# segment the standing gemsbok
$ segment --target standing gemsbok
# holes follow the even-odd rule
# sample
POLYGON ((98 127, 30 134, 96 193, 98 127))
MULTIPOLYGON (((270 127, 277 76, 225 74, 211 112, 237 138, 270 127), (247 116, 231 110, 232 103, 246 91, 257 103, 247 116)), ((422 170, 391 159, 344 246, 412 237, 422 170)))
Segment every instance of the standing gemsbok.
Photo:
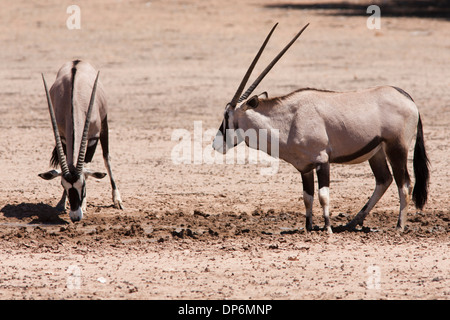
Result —
POLYGON ((99 139, 102 147, 104 162, 111 180, 113 204, 116 208, 123 209, 121 198, 113 177, 110 164, 108 134, 107 109, 105 94, 101 84, 98 80, 99 73, 88 63, 76 60, 64 64, 58 72, 55 82, 49 92, 44 76, 42 75, 47 98, 49 111, 56 143, 51 159, 51 163, 54 167, 61 166, 61 172, 53 170, 38 175, 42 178, 48 180, 61 176, 61 183, 64 189, 62 197, 57 206, 58 210, 65 210, 67 196, 70 204, 70 217, 73 222, 81 220, 86 209, 86 180, 89 175, 99 179, 105 177, 106 173, 93 172, 85 168, 85 163, 91 162, 99 139))
POLYGON ((400 198, 400 212, 396 228, 404 230, 407 210, 411 195, 417 208, 422 209, 427 200, 429 173, 427 156, 425 151, 421 119, 417 108, 410 95, 401 89, 389 86, 382 86, 354 92, 337 92, 313 89, 300 89, 282 97, 268 98, 266 93, 255 95, 247 99, 263 78, 300 35, 308 25, 307 24, 267 67, 243 95, 242 92, 255 65, 276 26, 276 24, 267 37, 244 77, 232 100, 225 108, 224 119, 213 143, 213 148, 224 153, 244 140, 248 146, 259 150, 260 145, 268 146, 266 151, 270 155, 272 136, 277 134, 279 158, 291 163, 302 175, 303 197, 306 209, 306 230, 312 230, 312 213, 314 190, 314 179, 313 170, 316 170, 319 188, 319 200, 322 207, 325 221, 325 230, 331 233, 329 203, 330 163, 355 164, 368 160, 376 181, 376 187, 371 197, 361 210, 347 225, 347 229, 353 229, 358 225, 362 225, 365 218, 385 192, 393 180, 386 159, 390 162, 400 198), (238 134, 227 135, 227 131, 238 130, 267 130, 267 141, 257 141, 256 145, 251 145, 246 138, 238 134), (415 134, 416 136, 413 164, 416 181, 413 191, 407 167, 408 149, 415 134))

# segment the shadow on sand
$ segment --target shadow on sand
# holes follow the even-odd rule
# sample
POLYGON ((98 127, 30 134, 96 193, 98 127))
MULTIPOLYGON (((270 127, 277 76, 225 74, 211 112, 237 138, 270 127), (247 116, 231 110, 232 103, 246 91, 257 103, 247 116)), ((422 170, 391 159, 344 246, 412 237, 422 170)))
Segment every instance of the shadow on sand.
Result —
POLYGON ((22 220, 28 218, 34 219, 28 224, 50 224, 54 225, 63 224, 68 224, 68 222, 60 218, 59 216, 66 213, 57 211, 54 207, 41 203, 36 204, 32 203, 22 203, 17 205, 13 205, 7 204, 0 210, 6 218, 16 218, 22 220))

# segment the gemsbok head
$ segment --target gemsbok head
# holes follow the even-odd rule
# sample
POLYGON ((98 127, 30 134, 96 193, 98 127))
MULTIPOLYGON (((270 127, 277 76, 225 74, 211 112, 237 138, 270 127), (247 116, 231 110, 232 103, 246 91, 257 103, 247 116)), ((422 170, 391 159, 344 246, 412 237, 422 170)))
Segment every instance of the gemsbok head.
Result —
POLYGON ((104 162, 109 175, 112 188, 113 203, 116 208, 123 209, 122 201, 111 171, 108 136, 107 107, 105 95, 99 78, 99 74, 89 63, 76 60, 64 64, 58 72, 56 79, 49 92, 44 76, 42 75, 56 145, 52 154, 51 165, 56 168, 59 164, 62 171, 52 170, 38 175, 45 180, 50 180, 60 176, 62 185, 64 190, 61 199, 57 205, 57 209, 61 211, 65 210, 67 197, 69 201, 70 207, 69 217, 73 222, 81 220, 86 209, 86 180, 90 176, 100 179, 105 177, 106 173, 90 171, 84 165, 92 161, 99 138, 102 146, 104 162))
POLYGON ((303 186, 303 198, 306 210, 306 230, 313 230, 312 215, 314 188, 314 170, 316 170, 319 189, 319 201, 322 206, 326 232, 332 233, 329 208, 330 163, 355 164, 368 160, 376 180, 376 187, 371 197, 355 217, 346 225, 346 229, 353 230, 358 225, 362 226, 365 218, 385 192, 393 180, 386 159, 389 161, 398 190, 400 201, 400 211, 396 229, 404 230, 408 205, 412 195, 416 208, 422 209, 427 200, 429 176, 429 161, 425 150, 422 124, 418 109, 410 95, 400 88, 389 86, 381 86, 358 91, 346 92, 338 92, 306 88, 298 90, 281 97, 269 98, 266 93, 249 97, 255 88, 308 25, 306 25, 257 78, 243 95, 243 90, 253 69, 276 26, 276 24, 267 37, 246 73, 230 103, 226 106, 223 120, 213 144, 215 150, 223 153, 245 140, 249 147, 257 149, 260 143, 249 144, 242 134, 229 134, 228 131, 266 130, 270 132, 277 132, 279 144, 278 149, 279 157, 292 165, 301 173, 303 186), (416 185, 412 188, 407 166, 408 150, 414 136, 416 136, 413 163, 416 185))

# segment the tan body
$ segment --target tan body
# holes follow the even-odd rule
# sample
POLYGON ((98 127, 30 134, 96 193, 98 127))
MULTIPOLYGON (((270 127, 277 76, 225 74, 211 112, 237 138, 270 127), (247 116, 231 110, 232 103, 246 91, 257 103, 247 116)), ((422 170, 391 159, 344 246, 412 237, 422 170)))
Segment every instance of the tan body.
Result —
MULTIPOLYGON (((64 64, 58 72, 56 79, 50 90, 50 94, 54 108, 57 123, 62 142, 67 146, 67 160, 69 167, 75 164, 80 147, 81 137, 85 123, 86 115, 89 104, 93 84, 96 78, 97 72, 89 63, 81 61, 76 64, 76 72, 72 92, 72 70, 74 63, 71 61, 64 64), (72 141, 74 136, 75 141, 72 141)), ((88 139, 88 146, 95 140, 100 139, 101 123, 107 115, 107 105, 105 95, 101 81, 99 80, 97 86, 96 94, 90 120, 88 139)))
POLYGON ((292 93, 284 97, 268 99, 259 99, 258 108, 247 108, 245 112, 240 106, 235 109, 234 118, 236 127, 245 131, 251 128, 266 129, 278 129, 280 133, 279 138, 279 150, 280 158, 290 163, 301 172, 308 172, 317 165, 323 163, 359 163, 367 160, 381 147, 381 143, 370 153, 365 153, 363 157, 352 158, 351 156, 357 154, 363 147, 368 145, 378 137, 382 140, 384 144, 395 143, 400 140, 409 145, 415 133, 419 115, 417 108, 413 101, 409 99, 392 87, 386 86, 351 92, 333 92, 310 89, 303 89, 292 93), (351 157, 350 161, 345 160, 351 157))

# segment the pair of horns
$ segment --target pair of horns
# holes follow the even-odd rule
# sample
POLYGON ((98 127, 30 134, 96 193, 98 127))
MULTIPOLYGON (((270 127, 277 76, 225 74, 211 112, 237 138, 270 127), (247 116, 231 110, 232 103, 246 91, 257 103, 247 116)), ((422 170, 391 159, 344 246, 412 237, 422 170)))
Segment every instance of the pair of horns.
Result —
POLYGON ((278 24, 276 23, 266 38, 243 78, 234 96, 229 104, 233 108, 240 102, 248 98, 248 97, 254 90, 257 86, 269 72, 272 68, 284 54, 298 38, 302 33, 309 25, 309 23, 304 26, 276 57, 272 61, 264 70, 247 90, 243 95, 241 95, 248 80, 253 70, 263 51, 271 36, 278 24))
MULTIPOLYGON (((98 80, 100 71, 98 72, 94 83, 92 91, 89 105, 87 113, 79 152, 77 161, 76 170, 77 175, 81 175, 83 171, 87 142, 90 121, 92 110, 94 104, 97 85, 98 80)), ((70 172, 64 153, 58 129, 55 115, 49 92, 47 86, 44 75, 42 74, 43 81, 46 93, 47 101, 54 134, 56 143, 56 147, 57 153, 63 176, 66 176, 70 174, 70 172)))

